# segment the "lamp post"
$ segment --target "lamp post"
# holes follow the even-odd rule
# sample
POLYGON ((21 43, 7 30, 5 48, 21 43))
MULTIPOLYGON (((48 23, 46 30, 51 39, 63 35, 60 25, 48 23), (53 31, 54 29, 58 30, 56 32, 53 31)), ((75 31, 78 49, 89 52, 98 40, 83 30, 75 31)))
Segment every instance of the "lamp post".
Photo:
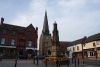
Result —
POLYGON ((17 61, 18 57, 17 54, 18 56, 17 51, 17 47, 15 52, 17 53, 15 53, 16 57, 15 58, 15 63, 14 67, 17 67, 17 61))
POLYGON ((85 44, 87 37, 86 36, 82 39, 81 43, 82 47, 82 53, 83 63, 84 65, 84 51, 83 47, 85 44))
POLYGON ((36 56, 37 65, 39 65, 39 62, 38 64, 39 60, 39 56, 38 58, 39 55, 38 50, 36 55, 37 57, 36 56))
POLYGON ((96 61, 97 59, 97 49, 95 44, 94 49, 95 55, 96 61))
POLYGON ((33 62, 35 65, 35 61, 36 57, 35 59, 36 55, 35 48, 34 50, 33 58, 33 62))

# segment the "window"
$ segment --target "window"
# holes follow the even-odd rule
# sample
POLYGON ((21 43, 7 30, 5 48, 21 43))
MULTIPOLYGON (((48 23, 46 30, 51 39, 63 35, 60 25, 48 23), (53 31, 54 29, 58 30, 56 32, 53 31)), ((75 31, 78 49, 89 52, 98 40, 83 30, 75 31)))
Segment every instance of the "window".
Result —
POLYGON ((79 46, 77 46, 77 50, 79 50, 79 46))
POLYGON ((5 35, 6 33, 5 29, 4 31, 3 29, 2 34, 5 35))
POLYGON ((32 33, 31 32, 27 35, 29 35, 28 37, 28 41, 29 39, 31 42, 32 38, 32 33))
POLYGON ((15 40, 13 39, 11 39, 11 46, 14 46, 15 44, 15 40))
POLYGON ((73 51, 75 51, 75 47, 73 47, 73 51))
POLYGON ((20 41, 19 46, 20 48, 24 48, 25 47, 25 43, 22 41, 20 41))
POLYGON ((95 44, 100 45, 100 40, 95 42, 97 43, 95 44))
POLYGON ((5 38, 2 38, 1 40, 1 44, 3 44, 4 46, 5 42, 5 38))
POLYGON ((51 55, 51 51, 49 49, 48 51, 48 55, 51 55))
POLYGON ((95 43, 93 43, 93 47, 97 46, 95 44, 95 43))
POLYGON ((12 33, 11 31, 11 35, 14 36, 15 34, 14 30, 12 33))
POLYGON ((48 46, 48 42, 45 42, 45 48, 49 47, 48 46))
POLYGON ((28 41, 28 47, 31 47, 32 45, 32 41, 28 41))
POLYGON ((95 56, 94 53, 95 52, 90 52, 90 56, 95 56))
POLYGON ((70 47, 70 51, 73 51, 71 49, 70 47))
POLYGON ((4 36, 5 38, 6 32, 5 30, 1 30, 0 32, 0 36, 1 34, 3 38, 4 36))

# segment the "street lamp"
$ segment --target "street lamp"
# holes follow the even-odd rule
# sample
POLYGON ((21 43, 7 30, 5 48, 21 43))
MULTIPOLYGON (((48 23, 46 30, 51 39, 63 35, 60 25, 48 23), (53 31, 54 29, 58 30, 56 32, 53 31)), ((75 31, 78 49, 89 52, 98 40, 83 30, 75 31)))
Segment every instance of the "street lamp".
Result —
POLYGON ((95 44, 96 43, 93 43, 94 47, 94 51, 96 60, 97 60, 97 48, 95 44))
POLYGON ((38 55, 39 57, 39 52, 37 50, 36 57, 37 65, 39 65, 39 64, 38 61, 39 63, 39 59, 38 55))
POLYGON ((17 53, 17 47, 16 49, 15 53, 16 51, 15 56, 16 54, 15 61, 15 66, 14 67, 18 66, 17 65, 18 54, 17 53))
POLYGON ((84 65, 84 51, 83 47, 85 44, 87 37, 86 36, 82 39, 81 43, 82 47, 82 53, 83 63, 84 65))
POLYGON ((33 58, 33 62, 35 65, 36 54, 35 49, 33 50, 34 52, 33 58))

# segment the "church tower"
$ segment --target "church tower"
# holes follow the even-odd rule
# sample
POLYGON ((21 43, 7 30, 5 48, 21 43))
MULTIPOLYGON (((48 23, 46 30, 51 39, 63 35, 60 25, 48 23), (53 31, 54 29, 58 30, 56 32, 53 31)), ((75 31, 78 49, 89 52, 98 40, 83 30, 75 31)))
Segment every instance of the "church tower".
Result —
POLYGON ((43 28, 40 38, 39 45, 39 50, 40 54, 47 55, 49 50, 50 50, 51 42, 51 35, 49 31, 49 27, 48 23, 47 12, 45 11, 44 21, 43 28))

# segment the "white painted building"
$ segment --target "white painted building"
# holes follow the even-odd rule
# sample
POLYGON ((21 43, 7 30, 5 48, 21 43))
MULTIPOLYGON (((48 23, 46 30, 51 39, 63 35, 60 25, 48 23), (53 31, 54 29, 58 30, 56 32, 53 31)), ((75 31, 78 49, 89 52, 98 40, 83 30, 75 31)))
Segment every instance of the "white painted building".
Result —
MULTIPOLYGON (((86 40, 85 45, 83 45, 84 56, 91 57, 97 57, 95 56, 100 57, 100 33, 97 34, 93 35, 88 37, 86 40)), ((72 53, 82 53, 82 43, 81 45, 82 39, 78 39, 78 40, 72 42, 70 46, 67 47, 67 49, 69 52, 69 54, 72 55, 72 53), (71 53, 70 54, 70 52, 71 52, 71 53)), ((72 57, 73 56, 71 56, 71 57, 72 57)))
POLYGON ((70 43, 72 44, 68 44, 72 46, 68 46, 67 49, 69 51, 69 55, 72 59, 72 55, 75 53, 81 53, 82 49, 82 44, 81 43, 82 39, 77 40, 70 43))
POLYGON ((88 56, 89 57, 95 57, 95 53, 97 50, 97 56, 100 57, 100 40, 96 40, 98 41, 94 41, 86 43, 86 45, 82 48, 85 50, 87 50, 88 56))

